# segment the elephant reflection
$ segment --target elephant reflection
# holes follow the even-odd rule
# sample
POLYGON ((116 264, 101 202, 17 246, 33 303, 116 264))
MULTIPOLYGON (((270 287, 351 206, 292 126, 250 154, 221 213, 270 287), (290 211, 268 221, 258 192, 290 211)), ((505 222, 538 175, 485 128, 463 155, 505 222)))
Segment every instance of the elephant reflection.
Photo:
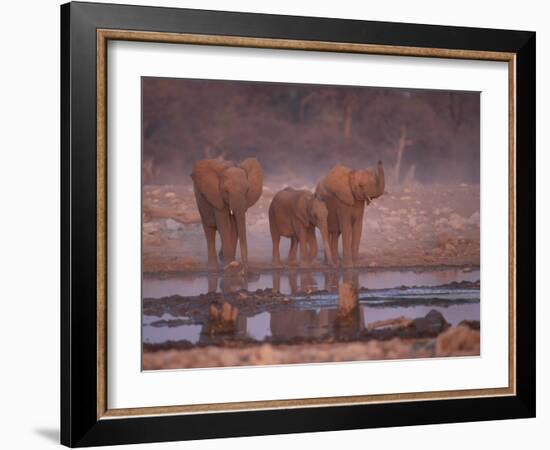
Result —
POLYGON ((360 307, 345 323, 339 320, 336 308, 324 308, 319 310, 299 310, 275 311, 271 313, 270 322, 271 332, 273 339, 280 340, 286 340, 294 338, 325 338, 329 336, 334 336, 341 339, 349 339, 355 337, 365 326, 363 317, 360 307))
MULTIPOLYGON (((305 293, 317 290, 317 282, 313 273, 307 272, 290 271, 285 274, 288 280, 290 292, 290 294, 305 293)), ((276 271, 272 273, 272 284, 274 292, 281 292, 281 271, 276 271)))
POLYGON ((222 275, 214 272, 208 274, 208 292, 217 292, 219 286, 219 290, 224 293, 235 292, 242 289, 247 290, 249 289, 249 282, 253 282, 259 280, 259 274, 248 272, 244 275, 226 273, 222 275))

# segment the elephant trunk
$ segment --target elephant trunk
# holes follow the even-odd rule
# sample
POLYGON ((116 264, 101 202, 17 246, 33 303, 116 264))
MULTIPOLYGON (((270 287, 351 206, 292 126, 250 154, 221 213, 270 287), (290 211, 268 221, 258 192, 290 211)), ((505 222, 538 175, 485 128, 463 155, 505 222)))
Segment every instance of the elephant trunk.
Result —
POLYGON ((248 263, 247 248, 247 238, 246 231, 245 208, 244 210, 235 213, 236 224, 237 232, 237 236, 240 244, 240 248, 242 263, 246 268, 248 263))
POLYGON ((385 176, 382 161, 378 161, 377 170, 377 197, 379 197, 384 194, 385 186, 385 176))

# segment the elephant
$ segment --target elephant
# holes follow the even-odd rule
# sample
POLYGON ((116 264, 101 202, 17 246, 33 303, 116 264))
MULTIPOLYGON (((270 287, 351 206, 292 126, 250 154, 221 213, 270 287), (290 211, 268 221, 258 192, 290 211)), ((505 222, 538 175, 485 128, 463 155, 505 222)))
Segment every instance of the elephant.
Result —
POLYGON ((361 170, 352 170, 342 165, 337 165, 317 184, 316 193, 325 203, 328 209, 328 226, 331 252, 325 254, 326 259, 334 258, 334 263, 337 264, 338 254, 338 240, 341 233, 342 237, 343 257, 343 268, 357 266, 358 262, 359 245, 361 239, 365 201, 367 205, 374 199, 383 195, 385 187, 385 178, 383 164, 379 161, 376 169, 372 168, 361 170))
POLYGON ((308 190, 298 190, 288 187, 278 192, 273 198, 269 208, 269 221, 273 247, 273 254, 272 261, 275 266, 281 266, 279 246, 281 236, 291 238, 291 245, 289 253, 289 263, 294 265, 299 243, 300 251, 300 266, 305 267, 309 266, 317 254, 317 241, 315 235, 315 227, 319 228, 327 254, 331 256, 331 251, 328 236, 327 219, 328 211, 325 203, 308 190))
POLYGON ((221 159, 207 159, 198 161, 194 166, 191 174, 195 196, 207 244, 209 268, 218 268, 218 263, 215 245, 216 230, 220 233, 221 243, 221 257, 225 263, 234 261, 236 252, 237 240, 239 240, 242 263, 245 270, 248 265, 248 255, 245 212, 258 201, 262 193, 263 187, 263 170, 256 158, 249 158, 237 163, 221 159))

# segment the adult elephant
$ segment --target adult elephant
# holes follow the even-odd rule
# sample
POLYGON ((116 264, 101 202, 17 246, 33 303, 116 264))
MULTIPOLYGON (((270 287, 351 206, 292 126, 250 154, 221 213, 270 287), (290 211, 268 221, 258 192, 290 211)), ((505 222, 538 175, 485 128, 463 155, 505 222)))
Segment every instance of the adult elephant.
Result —
POLYGON ((307 267, 317 255, 317 243, 315 233, 315 227, 319 228, 329 260, 332 261, 329 243, 327 221, 328 211, 324 202, 308 190, 298 190, 288 187, 276 193, 269 207, 269 221, 273 247, 273 265, 281 266, 279 246, 281 236, 291 238, 291 245, 288 260, 289 264, 295 264, 298 245, 300 250, 300 266, 307 267))
POLYGON ((317 184, 316 193, 326 203, 328 210, 328 224, 331 252, 333 258, 338 259, 338 240, 341 233, 342 236, 343 258, 343 267, 350 267, 356 266, 358 262, 359 245, 361 238, 365 202, 369 204, 371 200, 379 197, 384 193, 385 185, 384 169, 381 161, 379 161, 376 169, 370 168, 362 170, 353 170, 341 165, 336 166, 317 184))
POLYGON ((247 267, 248 257, 245 214, 247 209, 256 203, 261 195, 263 187, 263 170, 256 158, 250 158, 238 163, 221 159, 207 159, 199 161, 194 165, 192 175, 195 196, 207 242, 208 254, 208 263, 211 268, 217 268, 217 257, 215 245, 216 230, 220 235, 222 248, 221 253, 224 262, 229 262, 235 259, 237 240, 240 244, 240 249, 243 266, 247 267))

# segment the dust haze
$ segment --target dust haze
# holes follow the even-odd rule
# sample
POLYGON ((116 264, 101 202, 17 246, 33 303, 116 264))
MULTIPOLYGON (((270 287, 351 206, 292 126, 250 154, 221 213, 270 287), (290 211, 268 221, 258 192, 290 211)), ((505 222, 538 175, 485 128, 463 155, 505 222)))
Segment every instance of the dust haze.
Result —
POLYGON ((201 159, 222 156, 227 159, 240 160, 252 156, 258 157, 266 173, 267 179, 280 177, 315 182, 338 162, 351 167, 374 165, 380 158, 395 184, 405 180, 423 183, 477 183, 479 179, 480 111, 479 92, 470 92, 294 84, 153 78, 143 78, 143 158, 148 164, 152 162, 156 170, 156 182, 186 183, 194 162, 201 159))
POLYGON ((361 249, 362 265, 367 266, 479 265, 479 226, 480 98, 478 92, 359 87, 207 80, 152 78, 142 78, 143 124, 142 135, 143 149, 144 271, 154 272, 202 269, 206 258, 206 245, 189 175, 196 160, 219 157, 237 161, 256 156, 265 170, 262 198, 247 213, 247 227, 251 249, 250 258, 258 268, 270 262, 271 244, 267 214, 270 202, 276 192, 287 186, 314 191, 318 181, 337 163, 356 169, 374 166, 379 159, 383 161, 386 174, 386 193, 366 208, 361 249))

